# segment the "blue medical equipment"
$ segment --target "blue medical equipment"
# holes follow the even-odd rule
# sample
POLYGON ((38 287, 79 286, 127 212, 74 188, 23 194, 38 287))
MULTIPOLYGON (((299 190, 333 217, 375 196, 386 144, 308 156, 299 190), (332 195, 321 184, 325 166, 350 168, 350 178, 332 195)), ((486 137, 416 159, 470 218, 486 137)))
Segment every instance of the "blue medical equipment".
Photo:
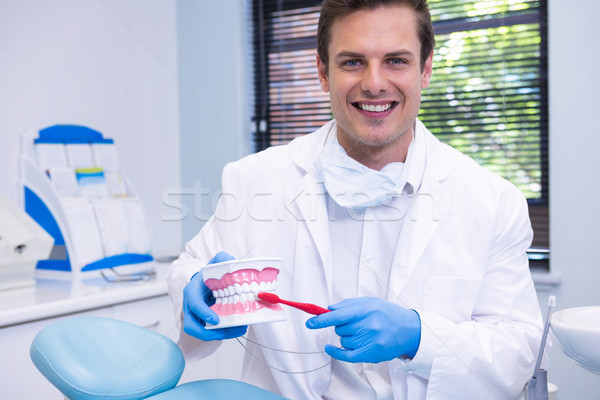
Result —
POLYGON ((106 399, 119 400, 140 399, 163 400, 243 399, 248 400, 284 400, 281 396, 249 384, 238 381, 225 379, 211 379, 185 383, 176 387, 185 367, 183 355, 175 343, 165 336, 139 326, 119 320, 95 317, 73 317, 52 323, 37 334, 32 343, 30 351, 31 359, 40 372, 69 400, 93 400, 106 399))
POLYGON ((76 125, 56 125, 29 132, 22 135, 21 167, 22 203, 26 212, 54 238, 54 247, 48 259, 40 260, 37 264, 37 270, 66 272, 73 277, 80 277, 89 272, 110 268, 136 265, 140 268, 153 261, 150 229, 141 201, 133 185, 121 171, 113 139, 106 138, 99 132, 88 127, 76 125), (124 231, 130 242, 120 238, 124 231))

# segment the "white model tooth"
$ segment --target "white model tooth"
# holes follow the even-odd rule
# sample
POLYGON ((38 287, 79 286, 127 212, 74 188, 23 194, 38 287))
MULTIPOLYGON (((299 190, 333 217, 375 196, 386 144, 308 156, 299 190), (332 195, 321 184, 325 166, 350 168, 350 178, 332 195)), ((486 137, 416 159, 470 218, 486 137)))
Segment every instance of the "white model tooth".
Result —
POLYGON ((248 300, 247 299, 248 295, 245 293, 241 293, 239 296, 239 302, 244 303, 248 300))
POLYGON ((251 292, 251 288, 249 284, 246 282, 245 281, 242 285, 242 291, 245 293, 247 293, 251 292))
POLYGON ((225 305, 228 304, 229 300, 228 301, 228 297, 223 297, 221 300, 221 304, 225 305))
POLYGON ((222 301, 222 299, 220 298, 216 298, 216 300, 215 304, 220 304, 222 301))
POLYGON ((277 279, 274 279, 271 284, 272 288, 271 290, 274 291, 276 290, 277 284, 277 279))
POLYGON ((271 282, 267 282, 266 285, 266 289, 267 291, 271 291, 272 289, 272 284, 271 282))
POLYGON ((259 290, 259 286, 257 282, 256 281, 252 281, 250 285, 251 289, 252 292, 257 293, 259 290))
POLYGON ((212 293, 214 298, 218 298, 219 296, 218 297, 218 292, 217 290, 213 290, 212 293))
POLYGON ((259 288, 260 286, 260 291, 265 291, 266 289, 266 284, 263 280, 261 283, 260 281, 259 288))
POLYGON ((238 283, 234 283, 233 287, 234 289, 236 294, 241 294, 242 292, 242 286, 238 283))
POLYGON ((235 295, 235 290, 233 286, 229 286, 228 289, 229 296, 231 296, 235 295))
POLYGON ((240 295, 237 294, 233 296, 233 303, 236 304, 240 302, 240 295))
POLYGON ((223 297, 225 296, 224 291, 223 289, 218 289, 218 297, 222 298, 223 297))

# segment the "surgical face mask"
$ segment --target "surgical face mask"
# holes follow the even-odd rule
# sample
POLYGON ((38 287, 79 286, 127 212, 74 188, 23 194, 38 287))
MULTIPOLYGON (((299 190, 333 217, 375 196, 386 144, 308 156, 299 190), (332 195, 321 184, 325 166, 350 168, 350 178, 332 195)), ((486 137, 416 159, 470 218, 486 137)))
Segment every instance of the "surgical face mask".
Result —
POLYGON ((393 197, 401 194, 408 175, 408 166, 402 163, 394 163, 387 165, 380 171, 371 169, 361 164, 347 155, 345 151, 338 142, 336 137, 332 137, 326 144, 320 157, 314 164, 323 181, 325 188, 333 200, 342 207, 351 208, 365 208, 388 203, 393 197))

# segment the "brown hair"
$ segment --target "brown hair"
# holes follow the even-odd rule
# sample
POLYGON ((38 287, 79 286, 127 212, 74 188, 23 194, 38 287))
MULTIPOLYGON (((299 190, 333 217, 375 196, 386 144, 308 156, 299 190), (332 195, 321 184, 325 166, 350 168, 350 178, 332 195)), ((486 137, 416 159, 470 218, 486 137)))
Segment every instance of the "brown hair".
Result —
POLYGON ((420 58, 422 70, 427 59, 434 48, 435 40, 429 8, 425 0, 323 0, 321 7, 321 12, 318 25, 317 38, 317 50, 320 59, 327 68, 329 60, 328 51, 328 46, 330 42, 330 34, 331 28, 336 19, 338 19, 360 10, 373 10, 379 7, 400 6, 408 7, 414 10, 416 14, 418 27, 418 34, 421 45, 420 58))

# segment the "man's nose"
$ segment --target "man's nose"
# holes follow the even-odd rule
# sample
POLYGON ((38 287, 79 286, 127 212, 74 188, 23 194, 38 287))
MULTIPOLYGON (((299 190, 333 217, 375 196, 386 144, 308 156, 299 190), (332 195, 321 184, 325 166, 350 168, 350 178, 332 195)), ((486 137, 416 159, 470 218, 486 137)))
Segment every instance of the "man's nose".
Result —
POLYGON ((365 92, 369 93, 370 95, 375 96, 387 90, 387 86, 389 83, 386 77, 382 67, 377 65, 378 66, 370 66, 366 68, 362 77, 361 84, 361 89, 365 92))

